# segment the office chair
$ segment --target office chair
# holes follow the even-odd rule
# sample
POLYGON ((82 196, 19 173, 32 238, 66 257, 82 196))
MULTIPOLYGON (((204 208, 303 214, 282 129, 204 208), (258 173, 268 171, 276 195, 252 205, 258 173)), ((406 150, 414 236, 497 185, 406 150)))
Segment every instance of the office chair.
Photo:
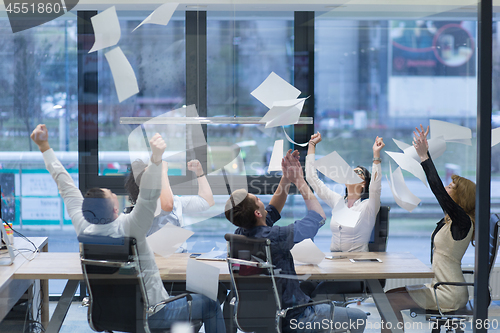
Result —
MULTIPOLYGON (((420 314, 425 314, 427 320, 433 322, 432 327, 432 333, 439 333, 442 326, 446 327, 448 332, 455 330, 458 333, 463 333, 463 323, 473 319, 474 304, 474 300, 469 300, 465 307, 451 312, 443 312, 439 306, 439 300, 437 296, 437 288, 441 285, 468 286, 474 286, 474 283, 462 282, 439 282, 434 285, 434 289, 438 310, 416 309, 410 309, 410 316, 413 318, 420 314)), ((489 276, 494 265, 498 250, 498 241, 500 226, 500 218, 499 214, 491 214, 490 219, 489 255, 488 268, 488 272, 489 276)), ((474 271, 470 270, 464 270, 463 274, 474 274, 474 271)), ((491 304, 491 288, 488 303, 491 304)))
MULTIPOLYGON (((315 289, 311 296, 314 300, 329 299, 334 300, 337 306, 346 306, 349 304, 360 302, 368 298, 369 291, 364 281, 359 281, 354 280, 350 281, 328 281, 320 283, 315 289), (356 295, 359 294, 362 296, 350 297, 346 295, 356 295)), ((370 252, 386 252, 388 235, 390 206, 380 206, 376 219, 368 247, 370 252)), ((384 279, 380 281, 382 288, 385 286, 386 280, 384 279)))
MULTIPOLYGON (((149 328, 148 317, 154 313, 157 307, 185 297, 189 307, 189 319, 191 319, 191 297, 188 293, 169 298, 157 304, 149 304, 144 281, 141 271, 136 242, 135 238, 126 237, 122 238, 113 238, 105 236, 79 235, 78 239, 80 243, 80 259, 83 273, 89 296, 88 322, 92 330, 99 332, 103 331, 110 332, 115 331, 135 333, 168 332, 170 330, 153 330, 149 328)), ((198 321, 195 325, 195 329, 202 326, 198 321)))
POLYGON ((227 260, 232 281, 233 297, 230 302, 237 327, 244 332, 276 332, 281 333, 281 322, 288 312, 299 308, 317 304, 331 304, 331 316, 333 320, 334 304, 328 300, 286 308, 282 308, 279 281, 276 277, 271 258, 270 240, 249 238, 242 235, 226 234, 225 238, 227 242, 228 258, 227 260))

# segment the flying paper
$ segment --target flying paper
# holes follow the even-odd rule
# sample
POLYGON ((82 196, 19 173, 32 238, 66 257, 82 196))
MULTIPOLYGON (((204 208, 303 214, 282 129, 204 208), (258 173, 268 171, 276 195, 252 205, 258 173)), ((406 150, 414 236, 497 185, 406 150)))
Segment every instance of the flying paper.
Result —
POLYGON ((339 183, 344 184, 357 184, 363 181, 353 170, 338 153, 335 151, 314 162, 315 168, 329 178, 339 183))
POLYGON ((410 156, 403 153, 391 152, 385 151, 402 169, 407 171, 411 173, 418 178, 427 186, 426 178, 425 173, 422 167, 419 162, 418 162, 410 156))
POLYGON ((389 184, 394 198, 397 204, 402 208, 410 212, 416 207, 417 207, 421 200, 412 193, 409 189, 406 184, 400 167, 397 168, 393 174, 392 170, 391 165, 389 162, 390 170, 390 177, 389 184))
POLYGON ((186 272, 186 290, 194 292, 200 294, 202 294, 215 301, 217 301, 217 297, 219 277, 220 269, 204 262, 192 259, 188 259, 187 267, 186 272))
POLYGON ((352 210, 347 207, 344 200, 340 200, 334 207, 332 211, 332 220, 336 221, 342 226, 354 228, 357 225, 359 218, 361 212, 352 210))
MULTIPOLYGON (((446 142, 443 137, 436 137, 438 138, 429 139, 428 142, 429 147, 428 150, 432 158, 435 159, 441 156, 446 150, 446 142)), ((420 164, 421 160, 416 151, 415 147, 414 146, 409 146, 403 151, 405 155, 409 156, 415 160, 420 164)))
POLYGON ((284 101, 296 99, 300 95, 300 91, 273 72, 250 94, 258 100, 265 105, 270 109, 272 108, 274 103, 278 101, 284 101))
POLYGON ((500 127, 498 128, 492 129, 491 138, 492 143, 491 144, 492 147, 499 143, 500 143, 500 127))
POLYGON ((395 142, 399 149, 400 148, 403 152, 406 148, 411 147, 411 145, 401 141, 393 138, 394 143, 395 142))
POLYGON ((120 39, 121 35, 121 31, 119 21, 117 16, 115 7, 113 6, 94 16, 91 19, 92 24, 94 32, 95 40, 94 44, 89 52, 89 53, 103 49, 107 47, 113 46, 117 44, 120 39))
POLYGON ((120 102, 138 93, 139 89, 136 77, 133 69, 120 47, 117 47, 112 50, 104 54, 107 60, 110 67, 119 101, 120 102))
POLYGON ((163 227, 159 230, 146 238, 149 245, 154 252, 164 257, 167 257, 171 255, 190 237, 195 233, 189 230, 178 227, 169 223, 163 227))
POLYGON ((268 170, 269 172, 274 171, 280 171, 282 170, 281 163, 283 156, 283 148, 284 140, 276 140, 274 144, 274 145, 269 165, 268 170))
POLYGON ((302 147, 306 147, 309 143, 310 142, 303 143, 301 144, 297 143, 291 139, 287 133, 286 132, 285 128, 283 127, 282 126, 283 131, 285 135, 285 136, 289 142, 295 145, 301 146, 302 147))
POLYGON ((273 127, 290 125, 298 123, 306 98, 302 98, 300 99, 286 100, 274 102, 272 107, 260 121, 266 123, 265 128, 271 128, 273 127))
POLYGON ((442 136, 446 142, 451 142, 460 143, 468 145, 472 145, 471 141, 472 135, 471 129, 466 127, 447 122, 436 120, 430 119, 430 130, 431 138, 434 138, 442 136))
POLYGON ((297 261, 308 264, 313 264, 318 265, 325 257, 324 253, 318 248, 310 238, 308 238, 294 245, 290 251, 295 261, 297 261))
POLYGON ((154 11, 134 29, 132 32, 144 24, 148 24, 167 25, 178 5, 178 3, 165 3, 159 7, 154 11))

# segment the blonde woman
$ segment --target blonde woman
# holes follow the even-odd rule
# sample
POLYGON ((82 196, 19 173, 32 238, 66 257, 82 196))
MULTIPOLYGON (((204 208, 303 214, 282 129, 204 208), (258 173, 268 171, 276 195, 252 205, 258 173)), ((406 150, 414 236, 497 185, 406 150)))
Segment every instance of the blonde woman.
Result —
MULTIPOLYGON (((431 189, 445 214, 444 218, 439 222, 431 237, 432 252, 431 256, 432 266, 435 276, 430 284, 422 285, 414 285, 388 290, 386 294, 399 321, 403 324, 401 310, 419 307, 425 309, 436 310, 437 306, 433 286, 438 282, 465 282, 461 267, 461 260, 470 243, 474 239, 475 195, 476 186, 472 181, 456 175, 452 175, 452 181, 448 186, 444 187, 439 177, 428 151, 427 135, 429 131, 429 126, 425 131, 421 124, 420 129, 416 128, 413 144, 417 152, 431 189)), ((437 288, 437 296, 441 310, 445 312, 453 311, 464 307, 468 300, 468 294, 467 287, 461 286, 450 286, 442 285, 437 288)), ((388 328, 384 327, 383 332, 389 332, 388 328)))

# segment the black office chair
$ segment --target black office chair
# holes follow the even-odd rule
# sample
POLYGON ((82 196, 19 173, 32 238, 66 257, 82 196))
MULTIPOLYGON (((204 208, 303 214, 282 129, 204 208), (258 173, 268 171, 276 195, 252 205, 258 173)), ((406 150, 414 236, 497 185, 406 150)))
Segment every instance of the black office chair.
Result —
MULTIPOLYGON (((149 328, 148 317, 156 311, 157 307, 185 297, 189 307, 189 319, 191 319, 191 297, 188 293, 169 298, 157 304, 151 305, 148 300, 144 281, 141 272, 136 240, 130 237, 118 238, 113 238, 105 236, 80 235, 78 239, 80 243, 80 258, 83 273, 89 296, 88 322, 92 330, 99 332, 103 331, 110 332, 115 331, 135 333, 168 332, 168 330, 153 330, 149 328)), ((199 329, 202 324, 198 322, 193 325, 199 329)))
MULTIPOLYGON (((441 285, 468 286, 474 286, 474 283, 460 282, 439 282, 434 285, 434 289, 438 310, 416 309, 410 309, 410 316, 414 318, 421 314, 425 315, 427 320, 433 322, 432 326, 432 333, 439 333, 444 324, 447 328, 447 332, 455 330, 458 333, 463 333, 463 323, 473 319, 474 304, 474 300, 469 300, 465 307, 451 312, 443 312, 439 306, 439 300, 437 296, 437 288, 441 285)), ((495 263, 498 250, 498 241, 500 226, 500 218, 499 214, 491 214, 490 219, 489 257, 488 272, 489 276, 495 263)), ((474 271, 464 269, 463 274, 474 274, 474 271)), ((490 292, 488 303, 491 303, 491 289, 490 292)))
POLYGON ((256 239, 234 234, 226 234, 225 238, 227 242, 228 258, 227 260, 232 281, 233 297, 230 302, 237 327, 244 332, 276 332, 281 333, 281 322, 288 312, 299 308, 317 304, 329 304, 331 308, 331 318, 333 319, 334 306, 332 302, 327 300, 282 309, 279 281, 276 277, 271 258, 270 241, 266 239, 256 239))
MULTIPOLYGON (((359 281, 353 280, 351 281, 328 281, 320 283, 314 290, 310 296, 316 300, 327 299, 334 300, 336 305, 341 306, 346 306, 349 304, 359 302, 365 300, 370 292, 364 281, 359 281)), ((390 206, 380 206, 379 212, 378 212, 368 247, 370 252, 385 252, 387 247, 387 243, 389 224, 389 216, 390 206)), ((379 280, 382 288, 385 286, 386 280, 379 280)))

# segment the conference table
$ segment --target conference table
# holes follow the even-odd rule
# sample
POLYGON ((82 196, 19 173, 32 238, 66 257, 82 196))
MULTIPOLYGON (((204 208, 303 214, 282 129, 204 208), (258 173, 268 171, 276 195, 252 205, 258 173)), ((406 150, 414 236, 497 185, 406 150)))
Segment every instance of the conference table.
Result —
MULTIPOLYGON (((3 320, 12 308, 25 293, 35 280, 40 280, 38 277, 20 280, 14 278, 15 272, 33 256, 32 251, 38 250, 47 253, 48 249, 48 237, 30 237, 29 240, 19 237, 14 237, 13 247, 21 251, 23 255, 19 254, 19 251, 14 251, 15 258, 11 265, 0 265, 0 321, 3 320)), ((48 282, 41 280, 40 288, 43 295, 48 295, 48 282)), ((48 317, 48 297, 43 299, 43 307, 46 312, 42 312, 42 316, 48 317)), ((3 262, 8 256, 7 250, 2 250, 1 254, 3 262)), ((36 292, 30 291, 30 297, 33 297, 36 292)))
MULTIPOLYGON (((392 332, 403 332, 396 327, 397 320, 378 279, 421 278, 433 278, 432 270, 410 253, 378 252, 356 253, 328 253, 340 259, 325 259, 318 265, 296 263, 296 270, 298 275, 306 275, 311 280, 366 280, 378 309, 393 326, 392 332), (381 262, 350 262, 351 258, 372 259, 379 258, 381 262)), ((68 280, 67 284, 49 324, 44 326, 47 332, 58 332, 66 314, 78 285, 83 278, 79 258, 79 253, 65 253, 48 252, 40 253, 36 259, 25 263, 14 272, 13 279, 27 280, 40 279, 38 280, 62 279, 68 280)), ((156 255, 156 262, 163 281, 186 281, 186 270, 189 257, 188 253, 174 254, 167 258, 156 255)), ((219 281, 231 281, 227 263, 223 261, 204 260, 206 264, 220 268, 219 281)), ((49 297, 47 292, 43 297, 49 297)))

